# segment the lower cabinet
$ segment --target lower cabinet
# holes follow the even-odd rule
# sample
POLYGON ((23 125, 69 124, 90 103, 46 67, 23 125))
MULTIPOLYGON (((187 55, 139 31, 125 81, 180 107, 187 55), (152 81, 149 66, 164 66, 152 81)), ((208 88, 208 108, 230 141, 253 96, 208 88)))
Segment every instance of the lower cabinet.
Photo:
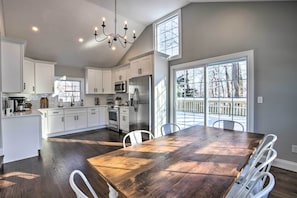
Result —
POLYGON ((85 131, 97 128, 101 128, 105 127, 108 123, 107 110, 107 106, 97 106, 95 107, 76 107, 60 109, 42 109, 38 110, 42 113, 42 137, 44 138, 73 133, 83 131, 85 131))
POLYGON ((75 130, 85 128, 87 128, 87 110, 86 108, 82 108, 80 109, 66 109, 64 110, 65 122, 65 131, 71 130, 75 130))
POLYGON ((47 133, 54 133, 63 132, 64 130, 64 113, 63 109, 59 110, 48 110, 47 115, 47 124, 48 128, 47 133))

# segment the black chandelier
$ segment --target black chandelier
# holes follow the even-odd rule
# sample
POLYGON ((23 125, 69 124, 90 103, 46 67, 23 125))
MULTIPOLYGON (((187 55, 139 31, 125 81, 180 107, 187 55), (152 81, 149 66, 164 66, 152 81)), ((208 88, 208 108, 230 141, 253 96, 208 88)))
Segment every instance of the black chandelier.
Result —
POLYGON ((117 33, 116 23, 117 23, 116 5, 116 0, 115 1, 115 9, 114 26, 115 32, 113 33, 106 34, 105 31, 106 24, 105 23, 105 19, 103 16, 103 21, 101 27, 102 27, 102 31, 105 37, 104 39, 98 40, 97 35, 98 37, 98 32, 97 34, 98 29, 99 28, 95 27, 95 34, 94 32, 95 39, 97 42, 101 42, 106 40, 107 38, 108 40, 108 46, 114 50, 115 50, 115 45, 114 47, 113 42, 119 41, 122 47, 126 49, 127 43, 131 44, 135 41, 136 37, 135 30, 133 30, 133 41, 128 41, 126 34, 128 29, 127 22, 126 20, 124 23, 124 35, 121 35, 117 33))

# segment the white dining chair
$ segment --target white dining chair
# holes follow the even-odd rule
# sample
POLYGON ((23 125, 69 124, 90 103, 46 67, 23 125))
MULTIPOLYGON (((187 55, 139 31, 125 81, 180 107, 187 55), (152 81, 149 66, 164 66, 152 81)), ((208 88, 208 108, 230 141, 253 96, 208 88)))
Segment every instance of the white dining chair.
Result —
POLYGON ((255 180, 251 181, 247 181, 235 194, 231 196, 227 196, 227 198, 266 198, 272 190, 275 184, 275 180, 273 175, 271 173, 267 172, 264 172, 259 174, 253 178, 255 180), (262 183, 263 184, 261 188, 258 188, 257 185, 258 183, 262 183), (267 181, 267 177, 269 179, 268 182, 264 183, 264 181, 267 181))
POLYGON ((150 131, 142 130, 134 130, 136 131, 132 131, 125 135, 123 139, 123 146, 125 149, 126 145, 126 139, 129 137, 131 145, 131 146, 139 144, 143 142, 143 138, 142 135, 144 134, 148 134, 150 140, 155 138, 154 137, 153 135, 150 131))
POLYGON ((84 182, 85 184, 88 188, 94 198, 98 198, 98 197, 94 190, 83 173, 79 170, 75 170, 70 174, 69 181, 70 185, 73 190, 75 193, 77 197, 78 198, 88 198, 88 196, 80 190, 76 184, 75 185, 74 177, 76 174, 80 176, 84 182))
POLYGON ((244 125, 239 122, 231 120, 217 120, 213 123, 213 127, 222 128, 228 130, 235 130, 244 131, 244 125))
MULTIPOLYGON (((232 186, 229 192, 227 197, 234 197, 237 192, 243 187, 241 186, 251 186, 256 179, 256 177, 260 174, 264 172, 269 172, 271 165, 273 161, 276 157, 277 156, 277 152, 273 149, 271 148, 267 148, 269 149, 262 150, 258 156, 244 176, 240 175, 239 177, 232 186), (260 163, 262 157, 266 156, 267 155, 269 156, 268 157, 264 162, 260 163)), ((256 186, 253 188, 261 189, 263 186, 265 182, 265 177, 262 181, 264 182, 257 182, 256 186)))
POLYGON ((161 126, 161 133, 164 137, 164 135, 168 135, 169 134, 180 130, 180 128, 177 124, 173 123, 167 123, 161 126))
MULTIPOLYGON (((243 169, 241 172, 241 177, 244 177, 250 168, 250 167, 254 162, 257 158, 258 156, 261 152, 262 151, 269 148, 273 148, 275 143, 277 140, 277 136, 273 134, 269 134, 265 135, 262 141, 258 146, 255 151, 251 156, 248 163, 243 169)), ((262 156, 262 159, 259 160, 269 160, 267 159, 271 156, 267 155, 266 156, 262 156)))

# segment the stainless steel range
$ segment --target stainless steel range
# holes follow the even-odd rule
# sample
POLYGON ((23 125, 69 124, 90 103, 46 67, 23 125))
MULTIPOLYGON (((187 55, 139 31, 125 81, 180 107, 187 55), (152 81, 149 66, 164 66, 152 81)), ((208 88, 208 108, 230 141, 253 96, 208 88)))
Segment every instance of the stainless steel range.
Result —
POLYGON ((119 114, 120 110, 118 106, 109 106, 108 109, 108 117, 109 121, 108 124, 108 128, 114 131, 119 132, 119 130, 120 122, 119 124, 120 119, 119 114))

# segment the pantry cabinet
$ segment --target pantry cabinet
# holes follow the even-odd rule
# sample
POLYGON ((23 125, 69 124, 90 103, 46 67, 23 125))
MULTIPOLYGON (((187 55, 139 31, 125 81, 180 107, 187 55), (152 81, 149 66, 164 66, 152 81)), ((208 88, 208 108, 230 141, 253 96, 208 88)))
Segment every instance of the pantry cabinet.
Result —
POLYGON ((7 38, 1 37, 1 91, 5 93, 18 93, 22 92, 23 88, 23 67, 24 55, 25 41, 7 38))
POLYGON ((86 83, 86 94, 112 94, 114 93, 113 89, 112 76, 112 71, 110 70, 105 69, 103 70, 100 69, 86 68, 85 75, 86 83))

